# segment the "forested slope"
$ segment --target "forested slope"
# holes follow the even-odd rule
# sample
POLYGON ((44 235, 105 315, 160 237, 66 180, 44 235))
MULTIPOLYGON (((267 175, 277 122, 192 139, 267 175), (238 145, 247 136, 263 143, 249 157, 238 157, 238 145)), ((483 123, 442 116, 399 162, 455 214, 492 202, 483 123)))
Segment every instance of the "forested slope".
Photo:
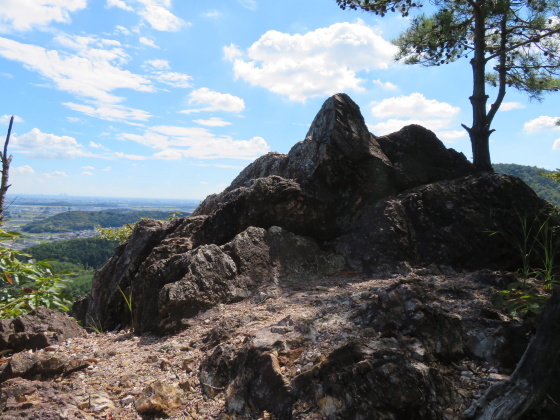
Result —
POLYGON ((555 205, 560 207, 560 184, 559 184, 553 180, 542 175, 538 172, 551 173, 551 171, 533 166, 529 166, 514 164, 495 164, 493 165, 495 172, 502 174, 508 174, 516 176, 520 178, 534 190, 540 197, 549 201, 555 205))
POLYGON ((23 232, 36 233, 42 233, 46 232, 53 233, 59 233, 80 230, 94 229, 96 227, 118 227, 128 223, 134 223, 143 218, 158 219, 167 219, 173 214, 181 217, 187 215, 183 213, 175 213, 167 211, 132 211, 126 212, 110 210, 104 211, 71 211, 60 213, 42 220, 32 222, 22 227, 23 232))

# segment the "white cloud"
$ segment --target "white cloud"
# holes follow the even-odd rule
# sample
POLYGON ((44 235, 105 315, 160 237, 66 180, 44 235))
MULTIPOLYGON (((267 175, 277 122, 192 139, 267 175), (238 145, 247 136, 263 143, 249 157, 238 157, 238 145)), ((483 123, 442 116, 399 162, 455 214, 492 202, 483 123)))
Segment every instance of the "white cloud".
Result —
POLYGON ((412 124, 417 124, 427 128, 435 132, 439 139, 451 143, 460 138, 466 137, 467 133, 463 130, 450 130, 453 122, 453 118, 460 112, 460 108, 451 105, 447 103, 425 98, 421 93, 412 93, 412 95, 389 98, 379 102, 371 102, 371 114, 378 119, 387 119, 368 126, 370 131, 376 135, 384 135, 398 131, 404 126, 412 124))
POLYGON ((132 32, 127 28, 120 25, 117 25, 115 28, 115 33, 117 34, 130 35, 132 32))
POLYGON ((533 133, 544 130, 551 129, 556 130, 560 129, 560 126, 557 125, 557 123, 560 119, 560 117, 541 116, 536 118, 525 123, 523 127, 523 130, 528 133, 533 133))
POLYGON ((82 175, 90 176, 94 176, 94 173, 93 173, 89 171, 85 171, 81 173, 83 174, 82 175))
POLYGON ((558 139, 554 141, 552 148, 552 150, 560 150, 560 139, 558 139))
POLYGON ((389 119, 389 120, 373 124, 368 124, 369 131, 378 136, 385 135, 398 131, 405 126, 413 124, 420 125, 435 132, 438 138, 450 142, 467 136, 467 132, 463 130, 449 130, 452 121, 448 119, 410 119, 406 120, 400 119, 389 119))
POLYGON ((232 61, 235 77, 244 80, 252 85, 263 87, 275 93, 288 96, 290 100, 302 102, 309 98, 347 91, 364 91, 363 85, 364 80, 357 76, 357 72, 387 69, 396 52, 396 47, 384 39, 362 21, 358 19, 357 23, 338 23, 303 34, 292 35, 272 30, 267 32, 247 50, 247 59, 240 58, 235 46, 231 45, 223 50, 225 57, 232 61))
POLYGON ((148 157, 138 155, 128 154, 120 152, 116 152, 118 153, 115 153, 115 156, 119 158, 123 158, 125 159, 137 161, 146 160, 147 158, 148 157))
POLYGON ((431 99, 427 99, 420 93, 412 93, 412 95, 389 98, 379 102, 373 102, 371 112, 373 116, 380 119, 393 117, 402 118, 415 118, 419 119, 428 118, 434 118, 441 119, 452 118, 460 112, 460 108, 451 105, 447 103, 431 99))
POLYGON ((75 111, 80 112, 89 116, 109 121, 114 121, 129 122, 130 120, 137 121, 146 121, 153 116, 145 111, 127 107, 122 105, 112 104, 99 104, 89 105, 68 102, 63 104, 63 105, 75 111))
POLYGON ((159 48, 155 43, 154 41, 148 38, 144 37, 140 37, 139 42, 144 45, 154 48, 159 49, 159 48))
POLYGON ((223 48, 224 58, 229 61, 233 61, 237 58, 243 56, 243 54, 239 47, 234 44, 230 44, 229 46, 224 46, 223 48))
MULTIPOLYGON (((9 124, 10 118, 11 120, 12 115, 3 115, 1 116, 0 117, 0 124, 9 124)), ((14 117, 14 123, 20 123, 25 121, 20 117, 16 115, 14 117)))
POLYGON ((56 86, 60 90, 105 103, 113 103, 120 102, 123 98, 110 94, 114 90, 120 88, 127 88, 139 91, 150 92, 154 90, 149 80, 145 78, 118 67, 126 58, 119 49, 104 50, 90 47, 93 38, 81 37, 59 37, 58 40, 64 42, 79 50, 76 55, 54 50, 47 50, 38 46, 26 44, 0 37, 0 56, 10 60, 21 62, 29 70, 36 71, 46 78, 52 81, 56 86))
POLYGON ((92 156, 83 150, 83 146, 78 143, 75 138, 68 136, 59 136, 41 132, 39 129, 35 128, 29 132, 20 136, 14 136, 12 144, 14 148, 27 155, 33 158, 46 159, 67 159, 79 156, 92 156))
POLYGON ((81 168, 84 170, 89 171, 95 170, 95 167, 91 166, 85 166, 81 168))
POLYGON ((25 165, 23 166, 12 168, 10 172, 16 174, 27 175, 31 175, 35 174, 35 170, 29 165, 25 165))
POLYGON ((171 68, 168 60, 160 59, 155 59, 153 60, 148 60, 144 62, 144 67, 151 68, 149 67, 159 70, 168 70, 171 68))
POLYGON ((153 76, 155 80, 173 87, 182 88, 188 88, 192 87, 191 81, 192 77, 188 75, 182 73, 174 72, 155 72, 153 76))
POLYGON ((187 23, 170 12, 171 2, 170 0, 136 0, 140 3, 144 5, 143 9, 139 11, 139 15, 155 29, 159 31, 168 31, 173 32, 177 31, 187 23))
POLYGON ((8 32, 12 30, 25 31, 38 27, 44 27, 53 22, 57 22, 66 23, 70 22, 70 13, 83 9, 87 6, 87 0, 2 0, 0 4, 0 32, 8 32))
POLYGON ((55 172, 48 173, 44 173, 41 175, 45 178, 49 179, 64 178, 68 177, 67 173, 63 171, 53 171, 55 172))
POLYGON ((109 149, 102 145, 94 142, 90 140, 89 147, 105 151, 109 151, 109 149))
POLYGON ((525 105, 519 102, 503 102, 500 107, 499 110, 502 111, 508 111, 518 109, 524 109, 525 107, 525 105))
POLYGON ((123 1, 124 0, 107 0, 107 6, 110 7, 114 7, 122 9, 128 11, 134 11, 134 9, 123 1))
POLYGON ((104 168, 103 167, 102 171, 107 172, 111 171, 112 167, 109 166, 104 168))
POLYGON ((256 10, 258 6, 256 0, 238 0, 238 1, 243 7, 248 9, 252 11, 256 10))
POLYGON ((223 13, 218 10, 214 9, 213 9, 203 14, 204 17, 211 18, 217 18, 223 15, 223 13))
POLYGON ((380 81, 382 80, 376 79, 378 80, 374 80, 373 83, 387 90, 397 90, 398 88, 399 87, 389 81, 385 82, 380 81))
POLYGON ((223 120, 219 118, 214 117, 206 120, 202 119, 194 120, 193 121, 204 126, 219 127, 231 125, 231 123, 223 120))
POLYGON ((185 157, 203 159, 210 159, 219 158, 252 160, 259 156, 268 152, 271 148, 262 137, 254 137, 248 140, 236 140, 228 136, 216 136, 206 128, 196 127, 154 126, 142 135, 125 133, 118 136, 122 140, 133 141, 148 147, 160 150, 154 154, 155 159, 177 160, 185 157))
POLYGON ((188 114, 193 112, 210 111, 240 112, 245 109, 245 105, 243 99, 230 94, 227 94, 216 92, 204 87, 196 90, 189 94, 189 103, 200 105, 210 105, 202 109, 188 110, 179 111, 182 113, 188 114))

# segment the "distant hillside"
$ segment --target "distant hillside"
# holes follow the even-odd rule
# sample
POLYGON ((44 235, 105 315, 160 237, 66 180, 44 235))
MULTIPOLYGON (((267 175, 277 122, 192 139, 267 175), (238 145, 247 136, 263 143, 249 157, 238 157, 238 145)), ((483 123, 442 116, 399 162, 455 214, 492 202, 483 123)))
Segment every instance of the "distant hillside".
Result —
MULTIPOLYGON (((159 219, 163 220, 168 218, 174 212, 164 211, 132 211, 126 212, 118 211, 107 210, 103 211, 72 211, 60 213, 42 220, 29 223, 22 227, 23 232, 36 233, 60 233, 80 230, 93 229, 98 226, 106 228, 109 227, 118 227, 128 223, 134 223, 143 218, 159 219)), ((174 213, 181 217, 188 215, 185 213, 174 213)))
POLYGON ((79 239, 73 239, 41 244, 25 248, 23 252, 30 255, 36 260, 55 259, 61 262, 66 262, 83 266, 83 267, 97 269, 101 268, 105 263, 114 253, 115 249, 118 245, 118 241, 110 241, 98 238, 81 238, 79 239))
POLYGON ((513 164, 495 164, 493 165, 495 172, 502 174, 510 174, 520 178, 536 192, 538 196, 549 201, 555 205, 560 207, 560 184, 551 179, 539 174, 539 172, 550 173, 551 171, 536 167, 513 164))

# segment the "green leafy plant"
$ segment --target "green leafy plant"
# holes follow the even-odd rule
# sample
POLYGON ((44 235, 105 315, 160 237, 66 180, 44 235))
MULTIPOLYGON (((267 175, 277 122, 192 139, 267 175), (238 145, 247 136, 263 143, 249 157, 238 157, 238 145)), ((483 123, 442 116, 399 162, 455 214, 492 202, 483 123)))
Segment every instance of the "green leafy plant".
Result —
POLYGON ((126 224, 118 228, 107 228, 97 227, 96 230, 98 232, 98 236, 103 239, 110 240, 116 240, 121 244, 127 241, 134 229, 136 222, 131 224, 126 224))
POLYGON ((123 298, 126 306, 128 310, 132 321, 133 311, 133 303, 132 288, 128 288, 128 294, 119 286, 117 286, 117 287, 123 298))
POLYGON ((540 293, 536 287, 525 280, 511 283, 506 290, 500 291, 493 296, 492 303, 497 307, 503 307, 513 316, 527 317, 540 315, 549 297, 548 293, 540 293))
MULTIPOLYGON (((520 253, 522 264, 520 271, 521 281, 510 284, 507 289, 497 293, 493 300, 495 306, 504 307, 514 316, 539 315, 545 305, 553 286, 557 283, 556 272, 560 246, 560 235, 555 231, 548 218, 543 221, 536 218, 531 222, 526 216, 519 216, 520 228, 518 232, 500 233, 509 241, 515 244, 520 253)), ((499 232, 491 232, 495 234, 499 232)))
MULTIPOLYGON (((63 311, 68 311, 72 302, 71 297, 65 291, 66 286, 65 282, 69 273, 66 271, 54 272, 49 260, 37 261, 23 261, 29 256, 18 251, 11 249, 4 244, 0 243, 0 319, 11 318, 25 314, 40 306, 63 311)), ((10 241, 18 237, 20 233, 14 232, 8 232, 0 228, 0 242, 10 241)))

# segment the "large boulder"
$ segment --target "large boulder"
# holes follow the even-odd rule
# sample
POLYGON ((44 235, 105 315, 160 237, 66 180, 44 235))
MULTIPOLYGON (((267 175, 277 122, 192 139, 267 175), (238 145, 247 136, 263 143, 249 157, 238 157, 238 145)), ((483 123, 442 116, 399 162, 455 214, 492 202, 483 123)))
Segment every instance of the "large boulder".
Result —
POLYGON ((381 137, 369 133, 358 107, 346 94, 337 94, 326 101, 314 120, 304 140, 294 145, 288 154, 270 153, 254 161, 221 193, 209 196, 189 217, 171 222, 141 221, 127 242, 95 276, 91 293, 74 308, 77 318, 108 330, 132 324, 136 331, 173 331, 188 325, 186 319, 219 303, 230 303, 248 297, 263 284, 302 281, 311 276, 334 272, 346 264, 349 268, 366 273, 381 271, 408 262, 418 265, 437 264, 469 269, 514 267, 519 263, 520 255, 515 243, 507 239, 520 225, 520 217, 543 218, 551 209, 517 178, 477 172, 463 155, 444 146, 431 131, 416 125, 406 127, 398 132, 381 137), (122 294, 132 299, 132 314, 122 294))
POLYGON ((35 350, 59 343, 67 339, 77 337, 83 337, 86 333, 82 327, 78 325, 75 320, 60 312, 43 307, 39 307, 28 314, 17 317, 12 319, 0 320, 0 351, 9 349, 14 352, 26 350, 35 350))

